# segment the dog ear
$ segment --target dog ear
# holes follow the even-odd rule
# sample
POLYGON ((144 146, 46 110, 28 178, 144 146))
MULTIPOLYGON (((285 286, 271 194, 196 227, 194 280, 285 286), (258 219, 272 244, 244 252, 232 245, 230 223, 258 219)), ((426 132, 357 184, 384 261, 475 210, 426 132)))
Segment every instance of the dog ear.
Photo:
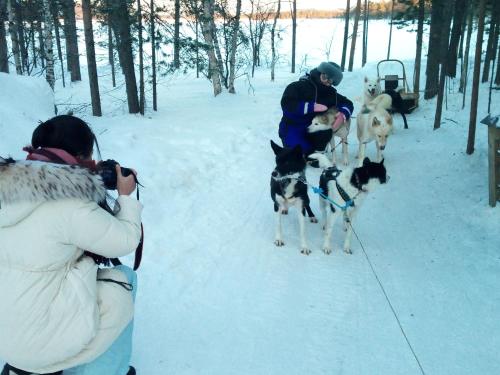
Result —
POLYGON ((278 145, 272 140, 270 141, 271 145, 271 146, 275 154, 276 155, 277 155, 284 149, 278 145))
POLYGON ((384 159, 385 161, 384 157, 379 164, 382 165, 384 164, 384 159))
POLYGON ((373 117, 372 124, 373 127, 380 126, 381 122, 376 118, 378 117, 373 117))
POLYGON ((366 75, 364 78, 364 81, 365 83, 368 82, 368 79, 366 75))
POLYGON ((393 119, 392 121, 392 116, 389 114, 387 114, 385 118, 387 123, 387 124, 392 125, 393 119))
POLYGON ((369 158, 367 157, 365 157, 363 161, 363 165, 364 167, 370 164, 371 163, 369 158))

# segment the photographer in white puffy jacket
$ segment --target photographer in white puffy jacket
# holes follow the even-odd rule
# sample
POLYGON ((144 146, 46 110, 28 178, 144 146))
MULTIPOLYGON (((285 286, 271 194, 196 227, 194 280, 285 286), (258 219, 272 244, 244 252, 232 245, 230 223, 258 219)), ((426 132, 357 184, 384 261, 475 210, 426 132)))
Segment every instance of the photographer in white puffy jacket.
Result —
POLYGON ((13 374, 134 375, 136 370, 129 365, 132 340, 132 324, 136 278, 134 271, 124 266, 100 269, 91 257, 84 255, 84 250, 110 259, 134 252, 141 238, 141 217, 142 205, 130 195, 136 187, 134 176, 123 177, 117 165, 117 212, 113 215, 97 205, 107 197, 101 176, 91 169, 95 136, 87 124, 74 116, 57 116, 39 125, 34 131, 28 161, 18 161, 0 158, 0 294, 2 301, 0 312, 0 360, 7 362, 1 375, 13 374))

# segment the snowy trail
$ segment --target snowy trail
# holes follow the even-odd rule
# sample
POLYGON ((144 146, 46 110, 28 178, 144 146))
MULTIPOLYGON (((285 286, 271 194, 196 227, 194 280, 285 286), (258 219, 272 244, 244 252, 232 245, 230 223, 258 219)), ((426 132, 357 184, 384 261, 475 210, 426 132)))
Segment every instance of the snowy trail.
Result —
MULTIPOLYGON (((158 306, 166 306, 164 320, 151 325, 138 310, 137 319, 143 335, 162 348, 164 364, 159 366, 177 374, 326 374, 337 368, 350 374, 365 373, 378 369, 394 373, 419 374, 418 370, 387 304, 361 251, 349 256, 338 250, 342 235, 335 237, 336 251, 330 257, 320 252, 321 238, 320 224, 308 223, 308 234, 313 252, 309 257, 300 254, 296 214, 293 210, 284 221, 286 246, 278 249, 273 243, 275 221, 269 191, 269 178, 274 159, 269 144, 269 137, 275 138, 274 129, 265 136, 255 129, 246 129, 239 138, 231 131, 220 138, 231 141, 214 144, 212 140, 200 140, 219 153, 226 153, 229 163, 212 166, 210 186, 185 197, 187 208, 196 210, 177 218, 175 231, 186 229, 182 236, 192 240, 190 244, 180 244, 173 254, 165 254, 168 260, 154 267, 162 274, 164 295, 157 296, 155 290, 141 292, 141 298, 157 301, 158 306), (176 279, 172 273, 182 273, 183 280, 176 279), (169 264, 167 273, 161 270, 162 264, 169 264), (173 341, 162 335, 168 331, 173 341)), ((139 366, 153 360, 139 345, 135 356, 139 366)), ((310 170, 311 182, 316 184, 320 171, 310 170)), ((312 196, 314 211, 319 214, 317 198, 312 196)))
MULTIPOLYGON (((103 157, 113 157, 124 165, 137 168, 142 183, 141 198, 144 204, 145 250, 139 277, 133 359, 139 374, 232 375, 338 374, 351 375, 417 375, 421 373, 355 236, 352 240, 352 256, 340 251, 343 235, 339 224, 334 230, 334 252, 328 256, 321 252, 322 234, 319 224, 306 223, 311 256, 300 255, 296 212, 292 210, 284 220, 285 247, 278 248, 273 245, 275 219, 269 194, 269 178, 275 162, 268 139, 278 141, 279 99, 286 84, 297 77, 281 72, 277 82, 269 83, 266 71, 253 82, 255 96, 242 85, 237 96, 225 94, 213 99, 206 81, 177 77, 176 88, 162 87, 159 112, 145 116, 118 115, 88 119, 98 136, 103 157)), ((449 94, 449 108, 441 129, 433 132, 434 102, 422 101, 418 110, 408 116, 410 129, 404 131, 400 115, 395 118, 396 133, 390 138, 385 154, 390 181, 367 197, 353 225, 427 375, 497 375, 500 371, 498 359, 500 295, 498 287, 500 263, 499 209, 487 207, 487 148, 484 128, 478 128, 475 154, 464 155, 468 112, 459 110, 460 96, 449 94)), ((2 149, 16 158, 24 157, 19 145, 25 145, 38 118, 50 116, 51 103, 41 94, 40 104, 24 114, 16 109, 0 119, 2 149), (12 122, 19 125, 19 132, 6 131, 12 122)), ((374 63, 364 70, 346 74, 341 93, 356 99, 364 76, 374 72, 374 63)), ((349 152, 352 166, 357 147, 356 131, 351 131, 349 152)), ((319 170, 310 169, 306 172, 310 183, 317 185, 319 170)), ((310 193, 313 211, 319 216, 317 197, 310 193)), ((23 83, 12 78, 12 93, 23 83)), ((374 157, 374 144, 369 144, 366 155, 374 157)), ((77 84, 72 90, 84 92, 77 84)), ((27 85, 27 92, 38 85, 27 85)))

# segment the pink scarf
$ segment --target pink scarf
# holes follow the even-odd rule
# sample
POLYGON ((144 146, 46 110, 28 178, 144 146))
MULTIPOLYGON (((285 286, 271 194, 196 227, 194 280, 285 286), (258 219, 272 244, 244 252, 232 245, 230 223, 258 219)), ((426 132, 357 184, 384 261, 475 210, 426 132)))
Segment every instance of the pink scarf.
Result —
POLYGON ((49 162, 61 164, 76 165, 81 165, 95 171, 96 165, 94 160, 85 161, 75 157, 66 151, 61 149, 48 147, 42 147, 35 149, 31 146, 23 147, 23 151, 29 152, 25 160, 32 160, 49 162))

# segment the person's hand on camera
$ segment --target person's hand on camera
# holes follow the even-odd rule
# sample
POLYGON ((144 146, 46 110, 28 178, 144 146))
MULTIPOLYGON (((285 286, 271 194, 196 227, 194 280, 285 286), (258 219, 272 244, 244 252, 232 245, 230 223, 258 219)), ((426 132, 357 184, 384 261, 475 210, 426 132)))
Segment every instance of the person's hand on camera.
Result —
POLYGON ((133 171, 132 169, 133 173, 126 177, 123 176, 121 172, 121 168, 119 164, 118 164, 114 167, 116 168, 117 180, 117 190, 119 195, 130 195, 135 190, 136 186, 136 181, 135 177, 137 173, 134 169, 133 171))

